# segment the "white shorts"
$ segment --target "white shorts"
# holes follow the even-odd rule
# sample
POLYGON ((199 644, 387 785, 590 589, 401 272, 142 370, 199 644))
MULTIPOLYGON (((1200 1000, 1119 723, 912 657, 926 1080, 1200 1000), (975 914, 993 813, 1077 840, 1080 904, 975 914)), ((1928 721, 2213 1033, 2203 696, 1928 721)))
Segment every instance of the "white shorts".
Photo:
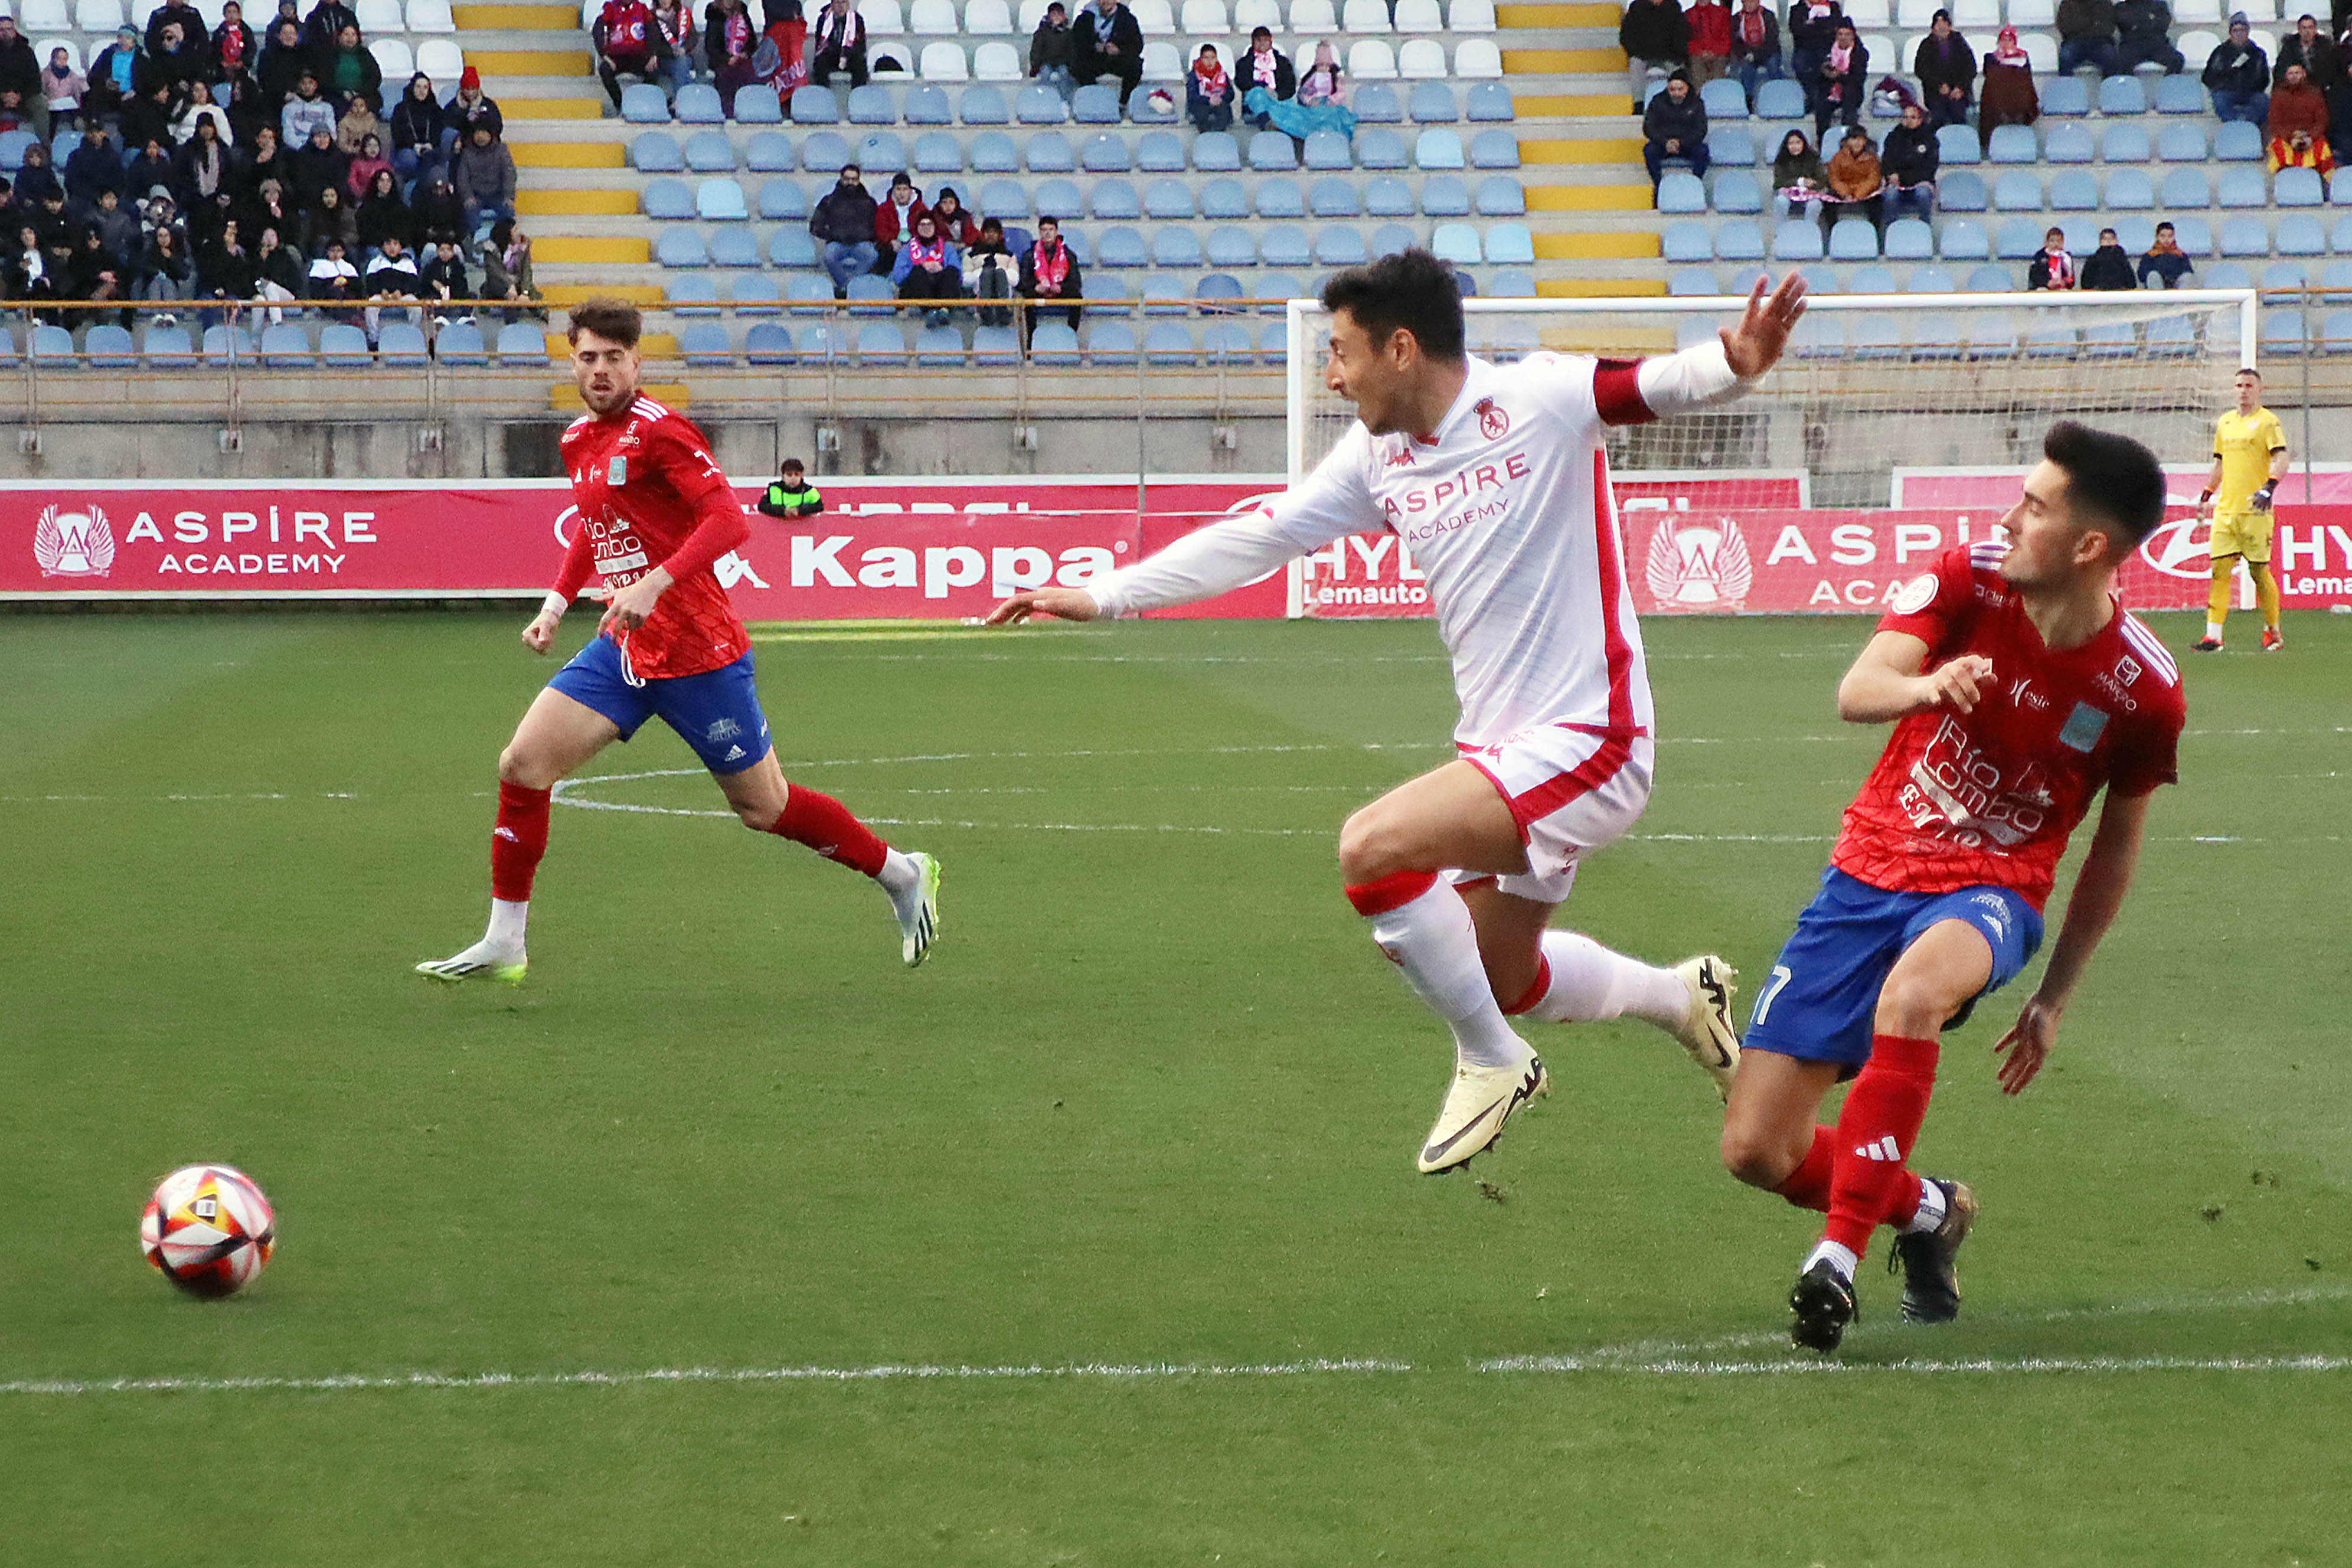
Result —
MULTIPOLYGON (((1630 831, 1646 807, 1654 773, 1654 743, 1648 735, 1615 736, 1588 726, 1546 725, 1523 731, 1492 746, 1462 748, 1462 758, 1485 773, 1508 805, 1528 855, 1529 872, 1494 879, 1501 891, 1535 901, 1557 904, 1569 897, 1580 855, 1612 843, 1630 831)), ((1483 873, 1457 872, 1452 877, 1456 885, 1488 879, 1483 873)))

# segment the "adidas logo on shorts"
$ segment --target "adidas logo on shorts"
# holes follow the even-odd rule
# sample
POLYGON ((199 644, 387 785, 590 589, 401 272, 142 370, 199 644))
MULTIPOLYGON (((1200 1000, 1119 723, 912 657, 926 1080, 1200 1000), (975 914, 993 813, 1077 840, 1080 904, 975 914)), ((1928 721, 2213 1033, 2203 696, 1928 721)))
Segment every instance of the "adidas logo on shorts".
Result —
POLYGON ((742 759, 746 754, 744 748, 738 744, 731 747, 723 760, 730 762, 742 759))
POLYGON ((1858 1156, 1876 1162, 1900 1163, 1902 1156, 1894 1137, 1890 1134, 1877 1141, 1856 1147, 1853 1152, 1858 1156))

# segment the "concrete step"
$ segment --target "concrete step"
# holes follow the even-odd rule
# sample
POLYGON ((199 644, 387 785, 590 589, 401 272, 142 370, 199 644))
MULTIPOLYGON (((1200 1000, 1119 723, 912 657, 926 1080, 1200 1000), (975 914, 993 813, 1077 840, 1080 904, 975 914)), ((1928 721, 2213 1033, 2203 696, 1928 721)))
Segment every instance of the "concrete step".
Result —
POLYGON ((1622 15, 1620 7, 1608 3, 1588 4, 1500 4, 1496 8, 1498 26, 1507 34, 1527 30, 1570 27, 1606 27, 1613 39, 1622 15))
POLYGON ((651 239, 641 236, 596 236, 556 235, 535 237, 533 244, 534 264, 649 265, 652 258, 651 239))
POLYGON ((639 211, 640 196, 634 188, 527 187, 517 190, 517 212, 525 216, 631 216, 639 211))
POLYGON ((568 48, 532 47, 480 48, 468 46, 464 53, 467 64, 478 69, 484 78, 575 78, 583 76, 597 86, 593 58, 585 46, 568 48))
POLYGON ((1538 75, 1614 72, 1622 78, 1628 68, 1627 57, 1612 45, 1606 47, 1505 47, 1501 52, 1506 79, 1520 74, 1538 75))
POLYGON ((1535 249, 1538 259, 1658 259, 1663 250, 1656 232, 1643 230, 1586 230, 1573 233, 1538 233, 1534 236, 1535 249))
POLYGON ((468 36, 478 31, 519 31, 581 33, 579 9, 569 5, 515 4, 460 5, 452 7, 457 26, 468 36))
POLYGON ((601 83, 590 79, 591 94, 547 97, 553 84, 534 80, 531 96, 499 96, 498 100, 506 117, 509 135, 530 135, 534 121, 602 121, 611 100, 601 91, 601 83))
POLYGON ((619 298, 645 308, 659 307, 666 302, 666 294, 659 284, 631 281, 548 281, 541 284, 541 291, 548 304, 560 307, 572 305, 591 298, 604 297, 619 298))
MULTIPOLYGON (((626 147, 618 141, 563 140, 525 140, 511 134, 508 142, 519 169, 560 169, 569 171, 626 171, 626 147)), ((579 122, 557 122, 567 126, 579 122)))

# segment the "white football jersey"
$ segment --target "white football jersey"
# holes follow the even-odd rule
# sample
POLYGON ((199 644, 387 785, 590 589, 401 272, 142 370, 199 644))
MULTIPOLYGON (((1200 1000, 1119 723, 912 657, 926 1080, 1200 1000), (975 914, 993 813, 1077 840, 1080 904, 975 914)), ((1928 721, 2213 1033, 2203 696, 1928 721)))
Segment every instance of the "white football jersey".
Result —
POLYGON ((1311 475, 1266 507, 1274 526, 1304 552, 1350 533, 1385 529, 1400 537, 1426 580, 1441 636, 1451 656, 1461 715, 1454 739, 1467 745, 1488 745, 1538 724, 1575 724, 1628 735, 1653 726, 1652 697, 1601 439, 1604 425, 1647 421, 1636 364, 1544 353, 1507 367, 1471 358, 1463 391, 1434 432, 1372 437, 1359 421, 1311 475))

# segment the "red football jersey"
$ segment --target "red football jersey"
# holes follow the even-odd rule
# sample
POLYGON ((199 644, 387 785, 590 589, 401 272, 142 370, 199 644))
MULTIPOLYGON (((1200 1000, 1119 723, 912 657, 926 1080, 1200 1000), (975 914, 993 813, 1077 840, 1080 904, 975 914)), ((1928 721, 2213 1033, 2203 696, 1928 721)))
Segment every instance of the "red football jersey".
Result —
POLYGON ((610 588, 623 588, 659 564, 676 579, 643 626, 619 638, 630 668, 639 679, 672 679, 702 673, 733 662, 751 649, 749 636, 714 572, 714 562, 749 539, 750 524, 704 434, 688 418, 644 395, 609 417, 583 416, 565 431, 561 447, 580 519, 555 592, 575 595, 592 568, 610 588))
POLYGON ((2103 785, 2122 795, 2137 795, 2177 779, 2176 752, 2186 712, 2178 668, 2153 633, 2118 606, 2107 625, 2080 647, 2056 652, 2044 646, 2015 591, 1995 569, 2006 547, 1987 542, 1946 552, 1929 575, 1900 593, 1877 629, 1912 634, 1928 643, 1927 669, 1970 653, 1990 660, 1993 678, 1971 713, 1934 710, 1900 720, 1878 763, 1846 813, 1832 864, 1859 880, 1888 890, 1937 893, 1984 884, 2013 889, 2039 909, 2048 897, 2070 836, 2103 785))

